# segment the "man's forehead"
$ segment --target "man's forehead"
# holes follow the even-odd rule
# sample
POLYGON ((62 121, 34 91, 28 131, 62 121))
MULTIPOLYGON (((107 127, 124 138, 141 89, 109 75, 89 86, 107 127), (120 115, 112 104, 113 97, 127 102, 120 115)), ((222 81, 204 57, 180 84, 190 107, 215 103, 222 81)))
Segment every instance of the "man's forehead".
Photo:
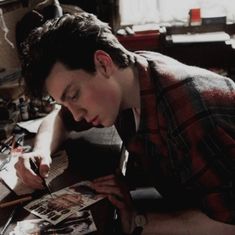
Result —
POLYGON ((47 92, 56 100, 59 100, 64 92, 64 89, 68 89, 67 90, 69 89, 67 88, 70 82, 67 80, 68 75, 66 75, 68 71, 61 63, 56 63, 51 70, 51 71, 46 80, 45 84, 47 92))

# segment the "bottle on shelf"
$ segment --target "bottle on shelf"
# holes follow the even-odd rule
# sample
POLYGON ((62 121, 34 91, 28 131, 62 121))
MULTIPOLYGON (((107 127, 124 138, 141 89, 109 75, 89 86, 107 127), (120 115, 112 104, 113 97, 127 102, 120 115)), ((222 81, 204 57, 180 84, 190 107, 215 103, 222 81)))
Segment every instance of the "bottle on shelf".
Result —
POLYGON ((24 99, 25 98, 21 97, 19 99, 19 107, 21 120, 24 121, 29 119, 28 104, 24 99))

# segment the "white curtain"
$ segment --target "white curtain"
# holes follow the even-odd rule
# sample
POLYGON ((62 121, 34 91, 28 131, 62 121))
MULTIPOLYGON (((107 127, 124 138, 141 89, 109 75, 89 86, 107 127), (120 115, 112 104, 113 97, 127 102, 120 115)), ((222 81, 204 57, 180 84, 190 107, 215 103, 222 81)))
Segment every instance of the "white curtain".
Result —
POLYGON ((120 0, 119 3, 120 14, 121 20, 121 25, 136 24, 144 24, 152 22, 159 22, 158 3, 156 0, 120 0))
POLYGON ((122 25, 133 24, 160 23, 158 22, 188 22, 188 17, 189 9, 194 8, 201 8, 201 16, 204 17, 227 16, 227 21, 235 23, 235 0, 178 0, 120 0, 120 11, 121 23, 122 25))

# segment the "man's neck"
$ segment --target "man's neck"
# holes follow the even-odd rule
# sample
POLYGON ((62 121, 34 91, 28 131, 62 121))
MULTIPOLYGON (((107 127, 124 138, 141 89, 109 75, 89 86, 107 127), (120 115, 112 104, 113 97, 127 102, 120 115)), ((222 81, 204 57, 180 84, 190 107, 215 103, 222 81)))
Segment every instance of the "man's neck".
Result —
POLYGON ((134 108, 140 108, 140 97, 139 86, 138 73, 135 67, 133 66, 123 69, 119 69, 116 74, 117 79, 119 84, 122 91, 122 98, 121 109, 134 108))

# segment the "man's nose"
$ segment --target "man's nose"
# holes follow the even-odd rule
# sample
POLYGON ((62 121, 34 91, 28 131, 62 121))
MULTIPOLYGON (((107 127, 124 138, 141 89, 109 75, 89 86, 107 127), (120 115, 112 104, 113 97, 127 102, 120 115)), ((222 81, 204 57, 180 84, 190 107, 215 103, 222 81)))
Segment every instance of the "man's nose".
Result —
POLYGON ((76 107, 77 108, 69 106, 68 107, 68 108, 71 113, 72 114, 75 121, 79 121, 83 118, 85 113, 84 109, 76 107))

